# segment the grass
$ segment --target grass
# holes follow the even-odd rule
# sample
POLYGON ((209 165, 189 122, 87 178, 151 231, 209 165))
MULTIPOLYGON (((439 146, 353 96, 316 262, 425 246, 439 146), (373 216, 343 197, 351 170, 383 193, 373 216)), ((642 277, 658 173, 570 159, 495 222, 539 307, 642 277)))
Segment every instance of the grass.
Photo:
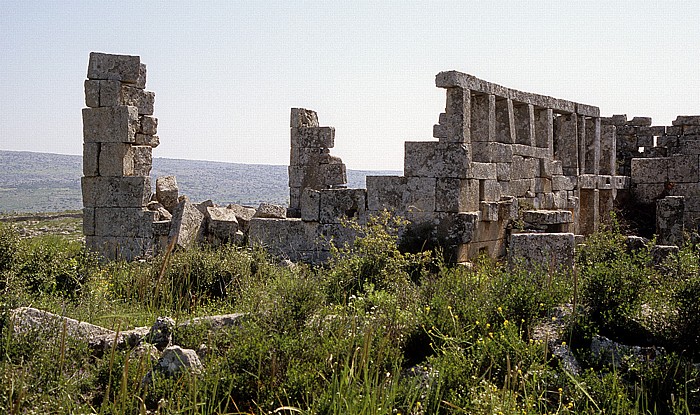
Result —
POLYGON ((700 411, 700 382, 697 370, 700 290, 700 253, 689 244, 659 269, 650 265, 647 251, 629 254, 619 233, 611 228, 591 237, 578 255, 576 274, 513 268, 483 257, 469 267, 442 264, 439 253, 405 254, 396 249, 395 230, 402 223, 386 215, 370 223, 353 246, 336 249, 328 266, 283 268, 262 250, 228 246, 175 252, 162 275, 163 258, 131 263, 101 263, 78 241, 47 235, 21 239, 13 226, 0 223, 0 412, 11 414, 37 413, 162 414, 499 414, 696 413, 700 411), (203 372, 172 377, 156 374, 147 388, 140 383, 154 363, 145 349, 109 350, 98 358, 85 345, 56 329, 17 334, 12 329, 8 311, 18 306, 33 306, 117 330, 150 325, 158 315, 182 320, 197 316, 235 312, 248 313, 239 325, 213 331, 203 324, 178 329, 174 335, 177 345, 202 351, 203 372), (531 338, 537 324, 552 319, 554 307, 575 301, 564 338, 584 368, 580 374, 567 373, 544 341, 531 338), (600 333, 622 342, 664 349, 660 357, 626 356, 622 365, 596 359, 588 350, 592 338, 600 333))

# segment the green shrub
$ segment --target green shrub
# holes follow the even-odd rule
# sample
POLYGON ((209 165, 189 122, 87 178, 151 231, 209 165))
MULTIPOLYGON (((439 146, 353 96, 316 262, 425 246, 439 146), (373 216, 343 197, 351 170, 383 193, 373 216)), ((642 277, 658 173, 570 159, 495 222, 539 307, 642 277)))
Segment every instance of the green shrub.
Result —
POLYGON ((0 273, 12 269, 19 246, 19 236, 15 230, 10 226, 0 222, 0 273))

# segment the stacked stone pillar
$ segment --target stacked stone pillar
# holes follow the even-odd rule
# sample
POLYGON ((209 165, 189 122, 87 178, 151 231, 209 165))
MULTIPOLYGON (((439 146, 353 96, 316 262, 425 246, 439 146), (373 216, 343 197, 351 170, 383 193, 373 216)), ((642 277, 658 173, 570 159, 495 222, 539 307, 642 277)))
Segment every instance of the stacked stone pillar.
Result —
POLYGON ((84 231, 87 247, 108 259, 122 259, 129 260, 152 253, 154 243, 153 224, 157 213, 145 209, 151 198, 151 186, 152 148, 158 146, 157 119, 152 117, 155 93, 145 90, 146 78, 146 68, 138 56, 114 55, 91 52, 85 86, 85 100, 87 108, 83 109, 83 177, 81 182, 84 208, 84 231))
POLYGON ((345 187, 347 180, 345 165, 340 158, 330 155, 330 149, 334 147, 335 131, 334 127, 320 127, 316 112, 300 108, 292 108, 290 122, 290 130, 291 144, 289 174, 290 200, 288 217, 301 217, 301 199, 304 189, 318 190, 345 187))

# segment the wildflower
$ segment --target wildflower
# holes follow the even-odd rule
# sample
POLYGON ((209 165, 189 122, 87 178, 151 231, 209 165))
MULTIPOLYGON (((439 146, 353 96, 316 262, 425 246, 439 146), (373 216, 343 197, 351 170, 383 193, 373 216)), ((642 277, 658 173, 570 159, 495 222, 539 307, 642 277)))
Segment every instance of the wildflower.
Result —
POLYGON ((566 346, 567 344, 566 340, 565 342, 564 340, 562 343, 562 346, 566 346))
POLYGON ((487 323, 486 326, 487 329, 491 327, 490 323, 487 323))
POLYGON ((430 312, 430 307, 428 306, 425 307, 425 312, 428 313, 430 312))
POLYGON ((489 337, 493 338, 493 332, 490 332, 488 333, 489 337))
POLYGON ((505 319, 503 324, 505 325, 503 326, 508 326, 509 322, 507 319, 505 319))
POLYGON ((500 305, 497 309, 500 314, 502 312, 502 308, 500 305))
POLYGON ((561 394, 563 393, 563 389, 561 388, 562 387, 558 388, 558 393, 561 394))
POLYGON ((556 316, 552 316, 552 321, 556 321, 557 319, 557 317, 556 316))
POLYGON ((475 324, 478 326, 480 324, 479 320, 476 320, 475 324))

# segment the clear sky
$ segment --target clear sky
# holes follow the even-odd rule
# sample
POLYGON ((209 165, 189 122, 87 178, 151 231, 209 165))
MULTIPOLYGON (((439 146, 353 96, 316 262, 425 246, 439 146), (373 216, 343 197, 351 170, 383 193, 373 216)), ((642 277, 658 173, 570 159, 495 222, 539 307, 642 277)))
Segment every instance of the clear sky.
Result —
POLYGON ((289 111, 292 106, 317 110, 321 124, 336 127, 336 146, 332 153, 341 157, 350 169, 403 169, 403 141, 432 140, 432 129, 444 107, 444 90, 434 87, 434 75, 443 70, 458 70, 512 88, 599 106, 603 115, 652 116, 655 124, 669 124, 679 114, 700 114, 700 1, 463 1, 447 2, 377 1, 186 1, 0 1, 0 149, 82 154, 83 85, 90 51, 139 55, 148 68, 147 89, 155 91, 160 143, 153 156, 250 163, 289 164, 289 111))

